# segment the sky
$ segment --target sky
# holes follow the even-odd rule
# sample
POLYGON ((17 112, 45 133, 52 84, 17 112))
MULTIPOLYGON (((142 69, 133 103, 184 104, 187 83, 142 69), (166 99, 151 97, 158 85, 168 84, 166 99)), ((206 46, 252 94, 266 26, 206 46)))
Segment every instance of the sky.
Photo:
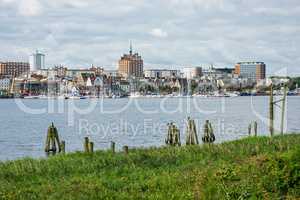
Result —
POLYGON ((233 67, 235 63, 242 61, 262 61, 266 63, 268 75, 287 71, 288 75, 300 75, 300 0, 164 0, 0 0, 0 61, 16 60, 21 61, 29 61, 29 55, 38 49, 46 54, 46 65, 50 67, 60 64, 73 68, 83 68, 93 65, 115 70, 119 57, 129 51, 129 44, 132 40, 134 50, 143 56, 144 68, 167 68, 171 69, 189 66, 213 65, 219 67, 233 67))

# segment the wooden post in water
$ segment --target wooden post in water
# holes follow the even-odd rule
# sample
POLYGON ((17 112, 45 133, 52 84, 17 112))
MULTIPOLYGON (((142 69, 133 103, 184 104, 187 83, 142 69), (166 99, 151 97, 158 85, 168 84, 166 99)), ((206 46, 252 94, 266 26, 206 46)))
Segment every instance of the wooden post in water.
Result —
POLYGON ((281 133, 283 136, 284 126, 285 111, 286 105, 287 91, 288 89, 287 84, 285 84, 284 88, 284 92, 283 96, 284 94, 282 101, 281 112, 282 110, 281 117, 281 133))
POLYGON ((88 146, 89 150, 88 152, 91 153, 95 152, 94 151, 94 143, 93 142, 89 142, 88 146))
POLYGON ((88 153, 89 151, 89 139, 90 138, 86 137, 84 139, 84 152, 88 153))
POLYGON ((128 146, 123 146, 123 150, 126 155, 128 154, 129 150, 128 146))
POLYGON ((251 122, 248 126, 248 135, 251 136, 251 131, 252 127, 251 122))
POLYGON ((54 125, 53 122, 49 127, 47 133, 45 148, 45 152, 47 153, 51 152, 56 153, 58 147, 59 152, 61 152, 60 142, 57 129, 54 125))
POLYGON ((215 141, 215 137, 213 129, 211 124, 208 119, 207 121, 206 119, 206 122, 204 126, 204 136, 202 138, 203 143, 208 143, 210 144, 214 142, 215 141))
POLYGON ((63 153, 64 155, 65 151, 65 141, 61 141, 60 148, 61 146, 61 153, 63 153))
POLYGON ((254 136, 257 136, 257 132, 258 128, 257 130, 258 126, 257 121, 255 121, 254 124, 254 136))
POLYGON ((167 126, 168 126, 168 130, 167 137, 165 141, 166 144, 170 146, 179 146, 181 145, 180 138, 180 131, 176 126, 176 125, 172 123, 168 123, 167 126))
POLYGON ((274 134, 274 104, 273 89, 273 84, 271 84, 270 87, 270 93, 269 108, 269 127, 270 135, 273 136, 274 134))
POLYGON ((186 135, 187 133, 186 140, 186 145, 198 145, 199 143, 197 133, 195 122, 195 121, 189 118, 188 117, 187 124, 187 131, 186 135))
POLYGON ((115 153, 115 142, 111 141, 111 152, 114 153, 115 153))

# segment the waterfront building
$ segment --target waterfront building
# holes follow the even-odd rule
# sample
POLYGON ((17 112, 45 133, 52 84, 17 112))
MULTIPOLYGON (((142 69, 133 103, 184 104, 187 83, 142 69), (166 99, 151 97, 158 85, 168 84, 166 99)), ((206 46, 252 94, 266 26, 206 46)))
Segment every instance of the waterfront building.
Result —
POLYGON ((43 69, 45 69, 45 55, 39 52, 39 51, 35 51, 37 52, 31 55, 30 56, 29 61, 30 59, 30 71, 35 71, 43 69))
POLYGON ((180 71, 178 70, 159 69, 146 69, 148 70, 144 70, 144 77, 147 79, 166 79, 175 78, 180 76, 180 71))
POLYGON ((66 76, 74 78, 78 78, 82 76, 83 74, 88 75, 95 76, 95 72, 88 69, 68 69, 66 72, 66 76))
POLYGON ((130 92, 130 83, 127 81, 123 80, 122 79, 119 83, 120 90, 122 94, 128 95, 130 92))
POLYGON ((11 79, 7 77, 4 77, 0 79, 0 91, 9 91, 10 89, 11 79))
POLYGON ((21 75, 29 72, 30 68, 30 67, 29 63, 23 62, 0 62, 0 76, 7 75, 13 76, 17 77, 21 75))
POLYGON ((97 67, 93 66, 89 69, 94 72, 96 76, 100 76, 103 75, 104 69, 103 67, 97 67))
POLYGON ((129 54, 124 54, 121 58, 118 63, 118 71, 121 75, 125 77, 125 78, 132 77, 142 78, 143 76, 143 61, 141 56, 137 53, 133 53, 132 48, 131 44, 129 54))
POLYGON ((183 77, 189 79, 200 78, 202 75, 202 67, 187 67, 182 70, 183 72, 183 77))
POLYGON ((236 73, 239 77, 249 79, 253 81, 253 82, 257 82, 266 78, 266 66, 264 62, 240 62, 235 65, 235 75, 236 73))
POLYGON ((218 79, 232 79, 234 75, 234 68, 216 68, 212 66, 210 67, 202 70, 203 79, 217 80, 218 79))
POLYGON ((104 70, 103 72, 103 76, 104 75, 107 77, 113 77, 120 78, 120 80, 122 75, 118 72, 120 71, 116 70, 104 70))

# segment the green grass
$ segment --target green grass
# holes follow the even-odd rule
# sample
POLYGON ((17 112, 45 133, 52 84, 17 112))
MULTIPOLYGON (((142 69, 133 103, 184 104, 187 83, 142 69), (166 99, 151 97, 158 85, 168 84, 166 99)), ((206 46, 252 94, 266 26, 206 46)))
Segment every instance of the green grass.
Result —
POLYGON ((2 163, 0 165, 0 199, 90 199, 197 199, 300 199, 300 135, 293 134, 271 138, 263 137, 251 138, 209 146, 171 147, 129 150, 129 156, 122 153, 113 154, 109 152, 99 151, 92 155, 83 153, 76 153, 55 156, 48 159, 26 159, 2 163))

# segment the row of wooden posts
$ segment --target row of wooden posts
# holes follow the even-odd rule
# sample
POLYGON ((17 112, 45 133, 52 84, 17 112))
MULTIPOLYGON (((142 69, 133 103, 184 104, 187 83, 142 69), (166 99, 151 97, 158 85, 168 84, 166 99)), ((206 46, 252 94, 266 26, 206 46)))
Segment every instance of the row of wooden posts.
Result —
POLYGON ((258 126, 257 122, 255 120, 254 122, 249 124, 248 129, 248 135, 251 136, 252 134, 252 127, 253 125, 254 135, 255 136, 257 136, 258 126))
POLYGON ((270 87, 270 92, 269 111, 269 127, 270 135, 273 136, 274 134, 274 107, 276 106, 280 107, 281 111, 281 118, 280 133, 283 134, 284 130, 284 129, 285 109, 286 105, 287 94, 288 88, 287 84, 284 84, 283 87, 283 96, 281 99, 275 100, 274 99, 274 90, 278 88, 278 87, 271 84, 270 87), (278 103, 281 103, 281 105, 278 105, 278 103))
MULTIPOLYGON (((56 128, 53 123, 49 127, 47 133, 45 149, 45 153, 56 153, 58 149, 58 153, 65 153, 65 141, 60 142, 58 132, 56 128)), ((180 131, 174 123, 168 123, 168 130, 167 137, 165 143, 170 146, 181 146, 180 137, 180 131)), ((187 125, 186 145, 195 145, 199 144, 196 127, 194 120, 188 118, 187 125)), ((207 119, 204 128, 204 134, 201 140, 205 143, 212 143, 215 141, 215 137, 213 131, 211 123, 207 119)), ((83 146, 84 152, 89 153, 94 153, 94 143, 87 137, 85 136, 83 146)), ((111 145, 111 151, 115 154, 115 148, 116 144, 112 140, 111 145)), ((128 146, 123 146, 123 151, 128 155, 129 148, 128 146)))
MULTIPOLYGON (((65 141, 60 141, 57 129, 54 125, 53 122, 49 127, 47 133, 45 148, 45 152, 48 153, 54 153, 54 155, 57 151, 57 149, 59 153, 65 153, 65 141)), ((94 151, 94 142, 90 141, 90 140, 87 136, 86 138, 85 136, 83 145, 84 149, 84 152, 89 153, 93 153, 94 151)), ((111 144, 111 150, 114 154, 115 152, 115 142, 112 141, 111 144)), ((124 150, 125 154, 128 154, 129 150, 129 147, 127 146, 123 146, 123 152, 124 150)))
MULTIPOLYGON (((57 149, 59 153, 65 153, 65 141, 60 142, 57 129, 52 122, 48 129, 46 142, 45 153, 56 153, 57 149)), ((168 123, 168 129, 167 136, 165 140, 166 145, 171 146, 181 146, 180 137, 180 131, 178 127, 173 123, 168 123)), ((198 145, 199 143, 196 126, 194 119, 188 118, 187 122, 186 135, 186 145, 198 145)), ((211 144, 215 141, 215 137, 211 122, 207 119, 203 127, 204 133, 202 139, 203 143, 207 143, 211 144)), ((84 138, 83 146, 84 152, 89 153, 94 153, 94 143, 87 137, 84 138)), ((113 153, 115 153, 115 149, 116 143, 112 141, 110 148, 113 153)), ((123 146, 123 150, 125 154, 128 154, 129 148, 128 146, 123 146)), ((255 135, 257 135, 257 124, 258 123, 254 122, 255 135)), ((249 136, 251 133, 251 123, 249 126, 249 136)))
MULTIPOLYGON (((189 117, 187 121, 186 136, 186 145, 198 145, 199 143, 196 126, 194 120, 190 118, 189 117)), ((166 144, 170 146, 181 146, 180 137, 180 131, 174 123, 169 123, 168 126, 168 132, 167 137, 165 141, 166 144)), ((204 134, 202 138, 203 143, 212 143, 215 141, 215 137, 211 123, 207 119, 206 122, 204 126, 204 134)))
MULTIPOLYGON (((84 140, 84 152, 89 153, 93 153, 94 151, 94 143, 90 141, 88 137, 85 137, 84 140)), ((115 149, 116 143, 112 141, 111 142, 110 148, 112 153, 115 153, 116 151, 115 149)), ((123 146, 123 150, 125 154, 128 154, 129 148, 128 146, 123 146)))
MULTIPOLYGON (((270 136, 274 136, 274 106, 281 102, 281 112, 282 110, 281 119, 281 134, 283 134, 284 125, 285 111, 287 91, 288 90, 287 85, 284 85, 284 93, 282 98, 274 102, 274 96, 273 92, 275 87, 271 83, 270 90, 269 117, 270 122, 269 123, 270 136)), ((52 152, 56 154, 57 148, 59 153, 65 153, 65 141, 60 141, 57 129, 53 123, 49 127, 47 133, 45 148, 45 152, 48 153, 52 152)), ((166 140, 165 138, 165 143, 170 146, 181 146, 180 137, 180 131, 178 127, 173 123, 167 123, 168 129, 166 140)), ((195 145, 199 144, 195 122, 192 118, 188 118, 187 122, 186 145, 195 145)), ((213 129, 211 123, 207 119, 202 130, 204 130, 204 134, 202 138, 203 143, 212 143, 215 141, 215 137, 213 129)), ((90 141, 88 137, 84 137, 84 152, 90 153, 94 153, 94 142, 90 141)), ((257 135, 258 126, 256 121, 249 124, 248 128, 248 132, 249 136, 252 135, 252 126, 254 131, 254 136, 258 136, 257 135)), ((115 150, 115 142, 111 142, 111 150, 114 154, 115 150)), ((127 155, 129 150, 128 146, 124 146, 123 150, 127 155)))

